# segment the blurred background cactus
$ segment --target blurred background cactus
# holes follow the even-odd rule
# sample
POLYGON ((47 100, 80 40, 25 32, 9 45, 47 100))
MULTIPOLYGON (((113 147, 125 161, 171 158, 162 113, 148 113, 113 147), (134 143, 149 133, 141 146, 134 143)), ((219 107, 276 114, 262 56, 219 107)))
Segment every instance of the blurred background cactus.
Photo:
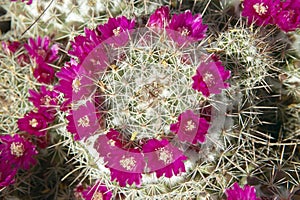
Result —
MULTIPOLYGON (((134 186, 122 187, 111 181, 106 169, 100 169, 90 151, 83 143, 75 142, 71 134, 66 129, 65 113, 58 111, 56 123, 50 127, 48 148, 40 150, 37 158, 38 164, 28 171, 19 171, 15 184, 1 190, 1 199, 75 199, 75 189, 78 184, 89 185, 100 179, 111 190, 115 199, 226 199, 225 190, 235 183, 254 185, 258 195, 263 199, 289 199, 296 200, 300 198, 300 152, 300 53, 299 32, 285 33, 274 25, 258 26, 253 23, 249 25, 246 18, 239 15, 242 9, 240 1, 197 0, 179 1, 160 0, 150 1, 146 0, 132 1, 60 0, 34 1, 30 6, 20 2, 0 2, 0 11, 1 41, 18 41, 26 44, 28 37, 49 36, 60 44, 60 58, 55 67, 57 72, 70 57, 67 53, 75 36, 83 34, 85 28, 93 28, 107 21, 109 17, 124 15, 131 19, 135 17, 138 23, 145 24, 149 15, 162 5, 169 5, 172 13, 176 13, 189 9, 194 13, 203 13, 203 23, 208 25, 207 39, 205 45, 205 50, 218 56, 226 68, 231 71, 230 87, 218 99, 227 104, 226 112, 228 120, 220 133, 218 144, 214 146, 202 146, 196 157, 196 162, 186 162, 187 172, 172 178, 157 178, 153 175, 144 175, 144 181, 140 189, 134 186)), ((14 53, 8 53, 2 46, 0 74, 0 134, 13 134, 18 132, 17 120, 35 107, 27 100, 29 89, 37 89, 40 85, 32 75, 34 63, 20 64, 17 59, 26 51, 22 47, 14 53)))

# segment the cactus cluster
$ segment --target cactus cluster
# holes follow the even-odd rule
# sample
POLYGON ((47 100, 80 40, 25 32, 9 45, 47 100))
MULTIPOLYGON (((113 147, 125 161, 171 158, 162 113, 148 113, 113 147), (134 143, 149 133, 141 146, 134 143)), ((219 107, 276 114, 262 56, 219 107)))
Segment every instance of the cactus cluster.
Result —
MULTIPOLYGON (((262 199, 299 199, 300 166, 299 147, 300 123, 300 61, 298 33, 289 34, 279 29, 284 25, 271 23, 264 25, 262 15, 258 15, 258 22, 240 16, 244 7, 242 1, 190 0, 186 1, 148 0, 129 1, 63 0, 32 1, 31 5, 21 2, 11 2, 7 0, 0 5, 8 12, 0 21, 11 20, 11 31, 0 36, 2 42, 0 77, 0 135, 11 135, 20 132, 17 121, 30 111, 39 112, 37 108, 28 100, 30 90, 38 91, 43 84, 48 90, 57 89, 56 80, 64 80, 59 72, 64 69, 69 70, 77 63, 84 65, 82 58, 88 57, 88 53, 73 55, 77 51, 90 51, 89 47, 97 49, 90 41, 97 43, 104 25, 112 17, 123 15, 130 19, 134 18, 140 28, 125 46, 115 44, 108 52, 110 56, 107 70, 83 76, 93 84, 96 100, 91 100, 91 96, 83 95, 83 98, 66 105, 67 100, 66 94, 60 94, 57 98, 58 103, 55 107, 55 119, 47 128, 47 148, 38 147, 37 164, 29 170, 21 170, 17 173, 14 184, 0 189, 0 197, 6 199, 88 199, 92 197, 86 190, 97 191, 93 195, 103 198, 128 199, 224 199, 238 191, 229 187, 236 188, 235 181, 244 186, 255 194, 262 199), (170 130, 170 124, 176 124, 179 120, 178 116, 189 108, 211 122, 205 142, 182 146, 188 159, 184 161, 185 172, 175 173, 169 178, 165 175, 158 177, 156 173, 142 173, 141 184, 128 184, 121 187, 120 182, 112 179, 112 172, 107 166, 107 157, 100 155, 96 147, 99 136, 105 136, 114 128, 122 134, 121 140, 110 139, 111 143, 119 144, 128 143, 127 151, 137 151, 151 139, 171 139, 179 137, 170 130), (168 39, 168 33, 146 28, 148 18, 155 10, 164 5, 169 5, 172 13, 178 14, 188 9, 194 14, 202 14, 204 24, 208 25, 205 39, 200 42, 181 46, 174 41, 168 39), (33 74, 39 63, 37 59, 26 57, 28 49, 22 47, 11 50, 8 46, 7 40, 27 43, 27 37, 37 38, 39 36, 47 36, 59 43, 59 58, 49 65, 55 70, 58 78, 46 84, 37 81, 33 74), (195 90, 192 86, 199 62, 217 59, 231 72, 230 87, 217 94, 210 96, 195 90), (97 113, 102 117, 101 128, 84 140, 77 141, 76 135, 71 131, 70 116, 75 115, 75 110, 89 101, 96 105, 97 113), (101 190, 91 186, 101 184, 101 190), (80 44, 82 38, 87 39, 80 44)), ((74 93, 83 82, 75 77, 70 83, 74 93)), ((83 127, 88 125, 87 116, 76 121, 83 127)), ((179 32, 182 37, 189 34, 189 29, 183 29, 179 32)), ((120 35, 121 27, 113 29, 114 36, 120 35)), ((161 22, 163 27, 169 22, 166 16, 161 22)), ((202 76, 208 84, 211 77, 202 76)), ((125 159, 127 167, 130 160, 125 159)), ((0 140, 0 148, 4 141, 0 140)), ((26 135, 23 130, 20 135, 26 135)), ((166 14, 162 12, 158 16, 166 14)))

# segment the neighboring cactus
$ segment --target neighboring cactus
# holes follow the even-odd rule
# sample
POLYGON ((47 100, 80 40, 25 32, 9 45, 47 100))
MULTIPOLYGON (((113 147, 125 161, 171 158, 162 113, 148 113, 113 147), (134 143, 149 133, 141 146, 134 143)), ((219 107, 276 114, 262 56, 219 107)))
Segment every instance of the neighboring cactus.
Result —
POLYGON ((82 32, 83 28, 95 28, 100 23, 106 22, 108 18, 120 15, 131 17, 136 15, 137 16, 143 14, 148 14, 152 12, 161 4, 160 1, 151 1, 147 0, 133 1, 127 1, 123 0, 113 1, 105 0, 101 1, 91 0, 78 0, 74 1, 70 0, 64 0, 60 1, 56 0, 45 0, 41 1, 33 1, 31 5, 27 5, 21 2, 11 3, 9 7, 9 15, 12 21, 12 29, 19 34, 14 37, 20 37, 20 34, 26 32, 26 37, 38 35, 43 36, 51 34, 55 35, 57 39, 67 38, 67 40, 73 39, 77 35, 82 32))
POLYGON ((29 95, 28 90, 37 86, 37 84, 32 74, 32 69, 29 64, 22 66, 17 62, 17 57, 23 54, 22 50, 17 52, 13 55, 9 54, 3 47, 0 54, 1 59, 0 76, 0 100, 1 104, 0 111, 0 117, 1 123, 0 128, 0 132, 4 134, 12 134, 16 133, 18 129, 17 120, 34 107, 31 104, 27 99, 29 95), (8 54, 5 54, 6 51, 8 54))

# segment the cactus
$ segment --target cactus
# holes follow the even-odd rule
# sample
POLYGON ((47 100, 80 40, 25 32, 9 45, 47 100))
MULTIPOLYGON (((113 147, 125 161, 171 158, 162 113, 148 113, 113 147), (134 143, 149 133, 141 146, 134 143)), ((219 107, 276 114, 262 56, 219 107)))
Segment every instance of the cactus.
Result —
MULTIPOLYGON (((125 53, 118 57, 114 57, 109 64, 110 69, 101 74, 100 78, 93 76, 89 77, 96 87, 97 95, 105 93, 106 103, 100 101, 99 108, 105 117, 106 123, 97 134, 84 141, 75 141, 68 128, 68 112, 57 110, 55 121, 47 128, 51 147, 40 151, 38 156, 39 164, 28 171, 19 171, 15 184, 3 190, 0 196, 7 198, 19 196, 26 198, 75 199, 74 187, 78 184, 86 186, 98 182, 103 184, 111 191, 114 198, 127 199, 225 199, 225 190, 235 182, 255 186, 257 193, 260 197, 285 198, 297 198, 299 183, 299 138, 299 126, 300 122, 299 109, 299 65, 297 58, 298 40, 293 41, 292 36, 284 33, 274 26, 259 27, 252 24, 247 26, 247 20, 239 17, 241 9, 239 1, 150 1, 146 0, 132 1, 88 1, 88 5, 82 0, 70 1, 33 1, 32 6, 21 2, 3 3, 3 7, 8 11, 5 20, 8 16, 12 22, 12 31, 0 36, 3 40, 50 35, 61 44, 60 53, 64 55, 53 66, 58 72, 62 67, 62 63, 71 57, 68 53, 73 38, 84 32, 88 35, 84 28, 93 29, 107 21, 109 17, 121 15, 136 19, 139 26, 143 27, 148 16, 140 16, 144 13, 148 15, 161 5, 170 4, 173 13, 190 9, 195 13, 202 13, 204 23, 208 24, 207 39, 183 51, 172 41, 166 45, 166 35, 153 34, 152 40, 131 41, 126 47, 118 47, 113 50, 125 53), (179 113, 191 108, 199 112, 206 111, 211 105, 216 111, 205 143, 189 147, 185 153, 189 158, 185 163, 186 172, 170 178, 162 177, 157 178, 154 173, 142 173, 142 183, 139 187, 133 184, 122 187, 115 181, 111 180, 109 169, 105 167, 104 159, 100 158, 94 146, 98 136, 106 134, 112 127, 123 131, 124 140, 137 149, 146 140, 153 138, 160 139, 175 136, 170 133, 168 125, 176 123, 179 113), (226 68, 231 71, 230 89, 208 98, 192 89, 192 78, 198 59, 207 59, 208 52, 216 54, 226 68), (186 62, 185 54, 191 55, 192 63, 186 62), (226 113, 226 117, 217 117, 218 112, 226 113), (36 23, 22 35, 21 34, 34 23, 36 23), (122 96, 112 95, 117 93, 122 93, 122 96), (159 109, 163 114, 156 112, 159 109), (129 121, 130 126, 125 127, 129 121), (45 180, 40 179, 41 174, 45 180)), ((0 85, 2 107, 0 108, 1 134, 12 134, 18 132, 17 120, 35 108, 27 99, 29 89, 37 90, 41 84, 36 82, 32 74, 34 61, 22 67, 17 58, 25 52, 23 48, 14 53, 1 52, 0 85)), ((58 102, 62 103, 65 99, 60 94, 58 102)), ((85 103, 88 98, 78 103, 85 103)), ((74 101, 72 106, 77 106, 74 101)))

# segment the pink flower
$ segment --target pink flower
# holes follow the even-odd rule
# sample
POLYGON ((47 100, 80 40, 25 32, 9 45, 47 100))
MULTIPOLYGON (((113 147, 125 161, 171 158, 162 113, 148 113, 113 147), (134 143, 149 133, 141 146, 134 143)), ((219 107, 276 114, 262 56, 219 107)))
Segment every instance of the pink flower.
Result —
POLYGON ((277 24, 280 29, 286 32, 293 31, 298 28, 300 27, 300 0, 287 0, 285 1, 280 3, 280 10, 276 16, 275 17, 275 24, 277 24))
POLYGON ((255 187, 247 185, 245 185, 243 189, 237 184, 239 183, 234 183, 234 185, 230 188, 226 190, 226 192, 227 200, 258 200, 260 199, 256 197, 256 194, 255 187))
POLYGON ((93 187, 90 186, 81 192, 84 200, 98 200, 96 199, 103 200, 110 200, 112 197, 112 192, 107 189, 106 186, 100 183, 96 183, 93 187))
POLYGON ((99 123, 100 117, 99 113, 96 110, 95 106, 92 102, 88 101, 85 105, 81 105, 78 109, 74 110, 74 109, 70 111, 70 115, 66 117, 68 121, 67 129, 70 133, 74 134, 74 138, 75 140, 79 140, 88 137, 92 135, 98 130, 100 129, 99 123))
MULTIPOLYGON (((22 44, 21 43, 17 41, 13 41, 13 42, 8 41, 6 42, 2 42, 2 48, 7 55, 15 54, 22 46, 22 44)), ((24 53, 22 53, 17 57, 17 61, 19 65, 23 67, 24 66, 30 62, 30 59, 28 55, 24 53)))
POLYGON ((55 116, 54 116, 56 112, 56 108, 55 108, 58 104, 58 93, 54 91, 47 90, 45 86, 41 86, 40 91, 38 92, 33 90, 29 90, 30 97, 27 99, 32 102, 36 108, 38 108, 40 113, 44 113, 44 115, 49 121, 49 122, 54 120, 55 116))
POLYGON ((25 49, 26 49, 31 57, 35 59, 38 65, 42 62, 48 63, 52 63, 58 59, 58 46, 59 45, 55 44, 50 47, 49 48, 50 43, 50 39, 47 37, 41 38, 39 35, 36 40, 36 41, 32 38, 29 39, 28 44, 24 44, 25 49))
POLYGON ((156 139, 150 139, 142 146, 147 162, 147 166, 150 170, 150 172, 156 172, 156 174, 157 178, 158 178, 164 175, 169 178, 180 173, 181 172, 185 172, 185 166, 183 161, 187 159, 180 150, 171 144, 168 140, 164 139, 160 141, 156 139))
MULTIPOLYGON (((8 186, 14 183, 15 182, 14 178, 17 172, 17 170, 16 168, 12 168, 9 166, 5 164, 1 163, 0 164, 0 191, 3 188, 8 186)), ((0 160, 2 161, 1 155, 2 153, 0 155, 0 160)), ((0 145, 1 147, 1 143, 0 145)))
POLYGON ((120 16, 122 17, 113 18, 109 18, 108 22, 106 24, 97 26, 97 29, 101 34, 103 40, 107 40, 106 43, 111 44, 113 44, 117 46, 123 46, 128 40, 127 30, 132 30, 135 26, 135 22, 132 18, 132 20, 127 19, 125 16, 120 16))
POLYGON ((173 132, 177 134, 180 141, 187 142, 194 144, 198 142, 203 143, 205 140, 205 134, 207 134, 207 129, 208 131, 209 126, 208 122, 203 118, 201 118, 190 110, 186 110, 185 112, 181 113, 178 117, 178 122, 174 124, 171 124, 170 129, 173 132))
POLYGON ((179 14, 173 16, 168 27, 167 28, 176 31, 174 32, 169 32, 169 35, 177 42, 181 45, 190 40, 195 41, 199 41, 203 39, 206 35, 205 33, 207 29, 207 25, 203 25, 202 22, 202 18, 200 14, 198 14, 194 16, 192 15, 191 11, 188 10, 183 13, 179 14))
POLYGON ((100 34, 95 30, 91 30, 86 28, 84 29, 85 35, 86 36, 82 36, 80 35, 75 37, 74 39, 75 40, 71 42, 72 46, 72 50, 71 50, 68 52, 69 54, 77 57, 80 61, 80 64, 94 48, 102 42, 102 38, 100 34))
POLYGON ((145 165, 144 158, 142 154, 139 149, 129 149, 121 148, 121 141, 117 138, 120 134, 114 130, 110 130, 108 135, 100 135, 95 143, 95 148, 99 152, 100 156, 104 157, 104 161, 107 163, 105 167, 109 168, 111 173, 111 181, 116 180, 122 188, 127 184, 132 185, 134 182, 138 187, 141 183, 142 174, 144 171, 145 165))
POLYGON ((36 113, 32 111, 28 113, 24 116, 24 117, 18 120, 18 126, 21 131, 24 131, 30 134, 37 136, 37 137, 44 136, 47 134, 47 130, 42 130, 48 127, 48 121, 46 117, 42 114, 40 113, 36 113))
POLYGON ((88 77, 90 77, 86 72, 79 64, 74 64, 76 63, 72 62, 69 67, 68 65, 62 68, 61 71, 56 74, 56 75, 59 79, 59 84, 54 89, 64 94, 64 98, 66 99, 65 104, 67 104, 71 103, 71 100, 75 101, 80 99, 91 94, 91 87, 93 84, 92 80, 88 77))
MULTIPOLYGON (((27 5, 33 4, 32 3, 33 0, 20 0, 23 2, 27 2, 27 5)), ((13 2, 19 1, 17 0, 10 0, 13 2)))
POLYGON ((192 77, 193 81, 192 89, 202 92, 203 95, 207 97, 211 94, 218 94, 222 91, 221 90, 229 87, 229 84, 224 82, 225 81, 230 78, 230 71, 224 69, 224 67, 221 62, 202 62, 198 67, 196 73, 196 75, 192 77))
MULTIPOLYGON (((55 73, 54 69, 49 65, 44 62, 39 62, 39 63, 34 70, 33 75, 37 80, 38 82, 42 83, 49 84, 53 81, 55 73)), ((38 60, 40 59, 39 57, 38 60)))
POLYGON ((152 27, 163 28, 167 26, 169 22, 170 16, 169 17, 170 11, 168 6, 161 6, 163 7, 158 8, 150 17, 148 21, 147 26, 152 27))
POLYGON ((35 148, 37 148, 33 144, 24 138, 17 134, 13 135, 15 136, 7 135, 0 136, 0 142, 1 164, 5 163, 9 166, 10 165, 16 168, 19 168, 27 170, 29 169, 31 165, 35 165, 37 160, 32 157, 34 156, 38 153, 35 148))
POLYGON ((248 17, 248 22, 251 24, 253 22, 259 26, 263 25, 272 24, 273 22, 273 18, 276 14, 278 8, 279 2, 279 0, 247 0, 243 2, 243 7, 242 16, 247 17, 248 17))
POLYGON ((21 48, 21 43, 17 41, 13 41, 13 42, 8 41, 6 42, 2 42, 2 49, 8 54, 14 54, 17 50, 21 48))
POLYGON ((41 86, 40 91, 38 92, 33 90, 29 90, 30 97, 27 99, 32 102, 36 108, 46 107, 47 109, 49 106, 53 106, 57 105, 58 97, 58 93, 54 91, 46 90, 48 89, 44 86, 41 86))

